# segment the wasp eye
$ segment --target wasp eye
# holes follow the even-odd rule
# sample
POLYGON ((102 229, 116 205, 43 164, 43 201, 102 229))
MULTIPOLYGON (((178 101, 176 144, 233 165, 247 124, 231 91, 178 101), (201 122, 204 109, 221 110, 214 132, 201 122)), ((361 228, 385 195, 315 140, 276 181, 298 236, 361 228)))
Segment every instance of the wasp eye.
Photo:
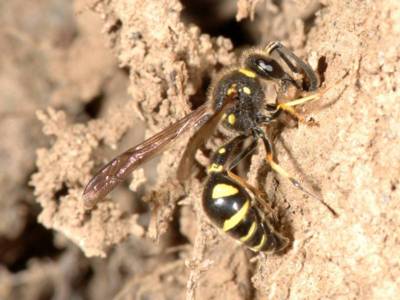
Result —
POLYGON ((267 76, 274 78, 279 79, 283 77, 285 73, 284 72, 280 65, 274 60, 270 59, 262 59, 260 58, 254 61, 257 67, 262 74, 262 75, 267 76))
POLYGON ((254 55, 250 55, 246 60, 246 67, 247 67, 258 74, 260 76, 267 79, 281 79, 285 76, 285 72, 276 60, 260 55, 256 54, 254 55))
POLYGON ((268 73, 272 73, 274 69, 272 64, 269 64, 264 61, 265 60, 258 59, 256 62, 257 67, 262 71, 268 73))

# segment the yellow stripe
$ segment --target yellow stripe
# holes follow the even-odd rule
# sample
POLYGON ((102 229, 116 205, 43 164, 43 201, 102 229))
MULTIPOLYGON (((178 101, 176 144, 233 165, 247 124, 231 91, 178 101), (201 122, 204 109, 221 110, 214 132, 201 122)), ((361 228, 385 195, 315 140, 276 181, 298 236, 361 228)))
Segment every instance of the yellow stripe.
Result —
POLYGON ((236 121, 236 118, 234 114, 229 114, 228 119, 229 124, 233 125, 236 121))
POLYGON ((226 149, 224 148, 220 148, 218 151, 219 154, 224 154, 226 151, 226 149))
POLYGON ((237 86, 236 84, 232 84, 227 91, 227 94, 228 96, 236 92, 236 86, 237 86))
POLYGON ((239 71, 241 73, 248 77, 253 78, 257 77, 256 76, 256 73, 255 73, 252 71, 248 69, 242 68, 240 68, 239 71))
POLYGON ((240 240, 241 242, 245 242, 249 240, 254 234, 256 231, 257 227, 257 223, 254 221, 251 226, 246 236, 241 237, 240 240))
POLYGON ((227 184, 217 184, 213 189, 212 194, 212 198, 215 199, 221 198, 237 194, 239 191, 237 188, 231 185, 227 184))
POLYGON ((266 236, 265 232, 262 236, 262 238, 260 242, 257 246, 250 248, 252 250, 256 252, 260 251, 264 245, 266 240, 266 236))
POLYGON ((216 172, 216 173, 224 171, 223 170, 223 166, 218 164, 213 163, 208 169, 208 171, 209 173, 216 172))
POLYGON ((246 215, 248 211, 250 202, 247 200, 243 206, 242 206, 238 212, 224 222, 223 227, 223 231, 228 231, 233 228, 241 222, 246 215))
POLYGON ((243 89, 244 93, 248 94, 249 96, 251 93, 251 89, 249 87, 245 86, 243 89))

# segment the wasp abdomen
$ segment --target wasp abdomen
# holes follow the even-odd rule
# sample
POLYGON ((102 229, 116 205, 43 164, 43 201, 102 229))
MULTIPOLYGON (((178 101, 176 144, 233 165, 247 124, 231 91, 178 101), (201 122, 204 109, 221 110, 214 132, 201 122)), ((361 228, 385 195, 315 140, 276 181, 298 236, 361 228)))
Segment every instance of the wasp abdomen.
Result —
POLYGON ((250 194, 239 184, 222 172, 211 174, 206 185, 203 196, 203 207, 205 212, 212 222, 222 229, 225 232, 247 246, 252 250, 257 252, 262 251, 278 251, 286 247, 288 240, 278 233, 274 231, 273 227, 266 221, 261 218, 258 212, 252 205, 252 200, 250 194))

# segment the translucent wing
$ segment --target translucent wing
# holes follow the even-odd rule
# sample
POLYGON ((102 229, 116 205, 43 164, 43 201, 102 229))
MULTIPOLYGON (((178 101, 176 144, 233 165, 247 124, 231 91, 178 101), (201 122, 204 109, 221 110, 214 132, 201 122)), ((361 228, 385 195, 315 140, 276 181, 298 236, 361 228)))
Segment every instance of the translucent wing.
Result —
POLYGON ((184 132, 202 125, 213 115, 207 105, 203 105, 180 120, 136 146, 119 155, 113 159, 103 167, 99 171, 89 182, 84 190, 83 197, 85 204, 88 208, 93 207, 97 202, 103 198, 132 172, 136 168, 141 164, 149 160, 162 151, 178 137, 184 132))
POLYGON ((179 181, 182 182, 188 178, 191 173, 191 170, 194 163, 194 159, 195 153, 200 146, 212 135, 215 129, 219 123, 222 117, 226 110, 233 106, 236 95, 236 93, 234 93, 224 99, 224 103, 220 110, 214 113, 202 126, 190 139, 181 160, 180 164, 178 168, 177 176, 179 181))

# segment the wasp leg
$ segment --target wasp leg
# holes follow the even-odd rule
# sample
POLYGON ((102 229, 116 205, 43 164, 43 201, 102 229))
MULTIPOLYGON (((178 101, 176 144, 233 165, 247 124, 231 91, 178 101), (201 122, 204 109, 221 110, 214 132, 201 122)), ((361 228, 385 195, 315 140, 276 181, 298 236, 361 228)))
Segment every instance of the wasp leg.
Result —
POLYGON ((332 85, 318 91, 319 92, 305 93, 309 95, 307 95, 297 99, 295 99, 285 103, 278 104, 279 107, 279 105, 287 107, 291 107, 304 104, 308 102, 321 99, 332 87, 336 86, 339 81, 332 85))
MULTIPOLYGON (((235 149, 241 141, 247 138, 247 135, 242 135, 233 139, 216 151, 208 171, 209 175, 204 188, 202 201, 204 212, 213 223, 235 239, 249 247, 252 251, 259 252, 278 252, 287 247, 288 243, 288 239, 274 229, 268 218, 264 218, 264 213, 260 210, 261 206, 254 206, 255 193, 250 193, 246 187, 251 186, 240 179, 236 180, 229 176, 225 166, 229 164, 230 159, 235 149)), ((259 136, 253 136, 254 140, 259 136)), ((245 149, 242 153, 248 153, 245 149)), ((240 158, 245 156, 239 154, 240 158)), ((267 214, 271 210, 266 210, 267 214)))
POLYGON ((209 167, 208 170, 208 174, 225 172, 226 170, 226 165, 231 154, 240 142, 244 141, 247 137, 246 135, 240 135, 229 141, 229 142, 217 149, 212 159, 212 163, 209 167))
POLYGON ((247 180, 236 174, 231 171, 234 168, 246 157, 250 154, 255 151, 258 145, 259 140, 258 136, 253 136, 253 141, 235 157, 231 161, 227 169, 227 175, 234 180, 252 192, 255 197, 255 200, 264 208, 265 212, 276 219, 276 216, 273 215, 273 209, 267 201, 267 197, 266 193, 255 187, 251 184, 247 182, 247 180))
POLYGON ((301 123, 305 124, 309 126, 318 126, 319 124, 315 120, 311 119, 312 120, 307 120, 304 116, 294 110, 292 107, 281 104, 283 105, 278 105, 278 109, 285 111, 301 123))
POLYGON ((306 194, 319 201, 336 217, 338 216, 338 215, 334 209, 332 208, 321 198, 305 189, 298 180, 293 177, 284 169, 277 163, 275 162, 273 158, 272 145, 270 139, 266 136, 262 130, 259 130, 260 135, 263 141, 266 151, 266 158, 265 158, 267 162, 275 172, 284 177, 288 179, 296 188, 300 190, 306 194))
POLYGON ((308 86, 307 91, 313 91, 317 89, 320 83, 318 78, 316 74, 312 69, 310 65, 309 65, 299 58, 292 52, 281 44, 280 42, 275 41, 270 43, 266 47, 266 52, 271 56, 275 51, 287 65, 291 70, 297 73, 304 73, 308 82, 308 86))
POLYGON ((255 187, 251 184, 247 182, 247 180, 241 177, 230 171, 227 171, 227 175, 232 179, 249 190, 254 195, 254 199, 262 206, 263 210, 264 214, 265 213, 272 218, 276 220, 278 219, 276 215, 275 216, 274 211, 270 204, 266 201, 267 197, 266 193, 255 187))
POLYGON ((258 140, 257 138, 253 138, 253 140, 250 145, 249 145, 244 149, 235 157, 231 160, 229 164, 228 171, 232 170, 234 168, 245 158, 253 152, 255 151, 258 145, 258 140))
POLYGON ((321 98, 324 93, 322 92, 318 92, 320 93, 314 93, 314 94, 299 98, 285 103, 281 103, 277 104, 277 108, 278 110, 282 110, 288 113, 292 116, 296 118, 298 121, 310 126, 314 126, 319 124, 316 121, 312 120, 306 120, 304 116, 295 111, 294 106, 305 104, 305 103, 316 100, 321 98))
POLYGON ((318 126, 318 122, 314 120, 306 120, 304 116, 295 111, 293 107, 300 105, 302 105, 308 102, 321 99, 334 85, 335 87, 338 82, 336 82, 336 83, 329 87, 324 88, 317 92, 313 92, 313 93, 300 98, 295 99, 288 102, 283 103, 279 103, 279 100, 277 100, 276 109, 284 111, 288 113, 294 117, 300 122, 304 123, 307 125, 314 126, 318 126))
POLYGON ((236 156, 231 160, 229 160, 229 156, 233 153, 238 144, 247 138, 245 135, 240 135, 221 147, 216 151, 214 156, 212 160, 213 163, 209 166, 208 171, 209 174, 214 173, 220 173, 225 172, 232 179, 240 185, 245 187, 253 193, 257 201, 265 208, 266 212, 271 212, 272 210, 270 206, 265 200, 267 198, 265 193, 256 188, 250 184, 243 178, 233 173, 231 170, 238 165, 239 162, 252 152, 255 151, 259 140, 258 136, 254 136, 251 144, 244 149, 236 156), (229 163, 229 166, 224 166, 229 163))

